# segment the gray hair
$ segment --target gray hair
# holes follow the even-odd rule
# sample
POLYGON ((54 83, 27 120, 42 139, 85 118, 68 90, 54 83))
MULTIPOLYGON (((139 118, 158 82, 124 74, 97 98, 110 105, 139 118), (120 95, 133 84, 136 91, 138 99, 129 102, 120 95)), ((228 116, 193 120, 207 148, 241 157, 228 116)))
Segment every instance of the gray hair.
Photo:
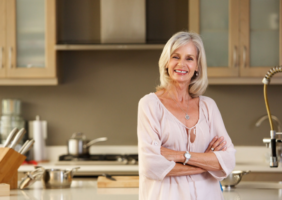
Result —
POLYGON ((206 57, 204 48, 202 40, 199 35, 195 33, 185 32, 178 32, 171 37, 168 41, 164 47, 161 55, 159 61, 160 83, 160 85, 155 89, 159 90, 166 89, 170 81, 170 77, 168 73, 166 68, 172 54, 175 50, 184 45, 190 42, 194 42, 193 43, 197 49, 198 73, 200 74, 197 76, 193 76, 190 83, 188 90, 189 94, 193 97, 197 97, 203 94, 208 86, 207 69, 206 57))

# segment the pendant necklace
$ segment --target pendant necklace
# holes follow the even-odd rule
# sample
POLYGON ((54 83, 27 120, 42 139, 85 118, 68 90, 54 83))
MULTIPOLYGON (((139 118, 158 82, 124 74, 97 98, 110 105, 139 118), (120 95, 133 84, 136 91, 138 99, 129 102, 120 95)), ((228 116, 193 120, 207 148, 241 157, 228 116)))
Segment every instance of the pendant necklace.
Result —
MULTIPOLYGON (((188 120, 189 120, 190 116, 181 108, 178 102, 179 101, 174 100, 174 98, 172 98, 177 104, 180 109, 185 113, 185 119, 188 120)), ((188 106, 187 107, 188 109, 188 106)))

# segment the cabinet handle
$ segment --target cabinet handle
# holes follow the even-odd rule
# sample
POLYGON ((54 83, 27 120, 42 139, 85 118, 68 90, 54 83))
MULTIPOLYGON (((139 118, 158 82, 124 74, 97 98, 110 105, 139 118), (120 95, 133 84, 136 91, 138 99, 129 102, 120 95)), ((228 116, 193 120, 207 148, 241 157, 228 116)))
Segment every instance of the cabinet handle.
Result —
POLYGON ((4 68, 3 67, 3 55, 4 47, 1 47, 0 58, 0 69, 4 68))
POLYGON ((9 68, 12 68, 12 49, 13 51, 12 47, 10 47, 9 56, 9 68))
POLYGON ((247 50, 245 44, 243 47, 243 68, 246 68, 246 52, 247 50))
POLYGON ((233 57, 233 67, 236 68, 237 66, 237 46, 234 46, 233 57))

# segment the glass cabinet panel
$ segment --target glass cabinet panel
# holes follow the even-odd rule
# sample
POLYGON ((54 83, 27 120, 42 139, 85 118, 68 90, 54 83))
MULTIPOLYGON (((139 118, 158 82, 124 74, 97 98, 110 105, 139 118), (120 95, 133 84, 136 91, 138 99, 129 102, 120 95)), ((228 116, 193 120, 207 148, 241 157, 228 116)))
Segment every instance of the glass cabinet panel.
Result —
POLYGON ((16 66, 20 68, 38 67, 42 68, 45 67, 45 0, 16 0, 16 31, 17 51, 16 66))
POLYGON ((208 67, 228 67, 228 60, 229 60, 228 56, 229 34, 229 0, 200 0, 200 34, 202 38, 206 52, 207 60, 208 67))
POLYGON ((275 66, 279 65, 279 9, 280 5, 279 4, 279 0, 251 0, 250 3, 250 67, 264 67, 275 66))

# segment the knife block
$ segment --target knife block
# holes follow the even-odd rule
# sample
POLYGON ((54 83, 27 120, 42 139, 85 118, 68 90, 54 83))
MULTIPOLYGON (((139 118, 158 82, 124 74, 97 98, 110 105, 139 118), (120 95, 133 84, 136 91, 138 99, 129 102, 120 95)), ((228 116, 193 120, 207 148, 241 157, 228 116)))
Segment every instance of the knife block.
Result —
POLYGON ((0 183, 5 183, 10 185, 10 189, 17 189, 18 181, 18 169, 23 162, 26 158, 24 155, 20 154, 13 149, 9 148, 0 148, 0 183))

